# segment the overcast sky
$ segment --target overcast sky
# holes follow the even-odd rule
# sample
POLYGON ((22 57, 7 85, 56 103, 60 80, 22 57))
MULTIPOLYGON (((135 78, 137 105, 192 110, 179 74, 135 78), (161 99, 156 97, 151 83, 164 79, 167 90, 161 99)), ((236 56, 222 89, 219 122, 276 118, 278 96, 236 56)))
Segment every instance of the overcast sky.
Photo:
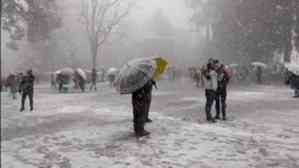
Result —
POLYGON ((165 15, 171 20, 172 24, 176 27, 182 27, 187 28, 189 27, 188 22, 189 24, 190 12, 191 10, 187 8, 184 2, 184 0, 139 0, 137 3, 137 7, 136 11, 133 11, 132 15, 136 14, 136 18, 139 19, 145 19, 153 15, 153 12, 160 8, 163 10, 165 15))

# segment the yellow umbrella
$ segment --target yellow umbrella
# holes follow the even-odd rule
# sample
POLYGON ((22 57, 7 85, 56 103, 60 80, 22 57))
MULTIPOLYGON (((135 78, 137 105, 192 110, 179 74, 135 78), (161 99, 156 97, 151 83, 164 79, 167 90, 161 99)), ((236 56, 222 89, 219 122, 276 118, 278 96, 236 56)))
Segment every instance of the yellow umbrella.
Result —
POLYGON ((154 74, 152 78, 154 79, 152 80, 159 80, 161 75, 165 70, 168 64, 168 61, 163 58, 159 57, 157 57, 153 59, 156 63, 157 66, 156 67, 154 74))

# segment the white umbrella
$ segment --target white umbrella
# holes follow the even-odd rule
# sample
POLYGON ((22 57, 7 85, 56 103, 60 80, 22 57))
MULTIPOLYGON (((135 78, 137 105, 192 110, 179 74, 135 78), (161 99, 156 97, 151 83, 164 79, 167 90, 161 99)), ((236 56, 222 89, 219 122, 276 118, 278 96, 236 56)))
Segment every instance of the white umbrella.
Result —
POLYGON ((80 68, 77 68, 76 71, 85 81, 87 80, 87 76, 85 72, 85 71, 80 68))
POLYGON ((112 67, 108 69, 107 72, 108 75, 117 75, 119 71, 117 68, 112 67))
POLYGON ((55 72, 63 75, 73 75, 74 74, 74 70, 71 68, 68 67, 61 69, 55 72))
POLYGON ((289 71, 297 75, 299 75, 299 65, 297 64, 285 64, 285 66, 287 69, 289 71))
POLYGON ((133 92, 144 86, 152 77, 154 75, 156 67, 156 63, 151 59, 138 59, 136 60, 130 61, 130 62, 126 64, 121 68, 114 85, 115 86, 117 91, 122 94, 128 94, 133 92))
POLYGON ((267 65, 265 63, 259 62, 252 62, 251 65, 258 67, 267 68, 267 65))

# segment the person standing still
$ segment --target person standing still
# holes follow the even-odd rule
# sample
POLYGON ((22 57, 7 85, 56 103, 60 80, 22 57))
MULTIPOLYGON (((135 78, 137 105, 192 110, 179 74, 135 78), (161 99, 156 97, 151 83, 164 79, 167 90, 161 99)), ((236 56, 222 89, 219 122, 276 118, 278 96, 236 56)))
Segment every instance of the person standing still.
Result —
POLYGON ((150 100, 148 96, 150 95, 152 84, 153 86, 152 81, 148 81, 143 87, 139 89, 132 93, 132 97, 133 113, 133 117, 135 136, 137 137, 141 137, 146 136, 150 134, 150 132, 146 131, 144 128, 146 122, 149 109, 150 105, 150 100))
POLYGON ((216 66, 217 68, 216 72, 217 74, 218 85, 216 93, 216 105, 215 103, 216 114, 215 119, 220 119, 220 110, 222 114, 222 119, 225 120, 226 120, 226 103, 227 91, 227 87, 229 80, 229 76, 227 72, 226 73, 225 68, 223 64, 216 66))
POLYGON ((28 70, 26 75, 22 77, 22 79, 20 85, 19 92, 20 92, 22 96, 21 103, 21 107, 20 112, 24 111, 25 109, 25 101, 27 96, 29 97, 30 109, 31 112, 33 109, 33 101, 34 83, 35 77, 32 73, 32 70, 28 70))
POLYGON ((216 120, 212 117, 211 112, 212 106, 215 100, 216 94, 216 90, 218 86, 217 85, 217 75, 214 69, 214 66, 212 62, 210 62, 207 64, 207 68, 208 69, 204 70, 203 77, 205 89, 206 103, 205 108, 207 120, 209 122, 216 122, 216 120))

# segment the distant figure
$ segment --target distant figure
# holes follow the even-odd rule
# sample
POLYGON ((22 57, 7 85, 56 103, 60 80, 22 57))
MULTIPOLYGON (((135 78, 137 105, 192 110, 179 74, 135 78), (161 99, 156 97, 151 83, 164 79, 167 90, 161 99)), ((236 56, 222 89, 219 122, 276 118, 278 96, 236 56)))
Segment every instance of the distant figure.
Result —
POLYGON ((11 94, 13 99, 15 100, 16 98, 17 88, 18 90, 17 76, 14 74, 10 74, 7 78, 7 82, 6 80, 7 86, 8 86, 10 90, 10 94, 11 94))
POLYGON ((91 83, 90 90, 95 89, 93 90, 97 91, 97 85, 96 87, 97 79, 97 72, 95 68, 93 68, 91 74, 91 83))
POLYGON ((55 89, 58 88, 56 86, 55 75, 52 71, 50 77, 51 87, 55 89))
POLYGON ((63 92, 64 77, 63 76, 60 72, 58 75, 57 73, 56 80, 56 81, 58 85, 58 89, 60 93, 63 92))
POLYGON ((108 74, 108 79, 110 86, 111 87, 112 87, 115 80, 116 76, 115 74, 108 74))
POLYGON ((84 78, 76 71, 75 74, 75 78, 74 79, 75 85, 79 86, 79 87, 83 93, 85 90, 85 84, 86 82, 84 78))
POLYGON ((286 83, 291 85, 290 86, 293 90, 294 88, 294 96, 292 97, 296 98, 299 98, 299 75, 297 75, 294 73, 290 71, 287 71, 286 74, 286 83))
POLYGON ((24 104, 25 104, 26 97, 29 96, 30 110, 31 112, 33 109, 33 98, 34 86, 34 82, 35 78, 33 74, 32 75, 32 70, 28 70, 26 75, 22 77, 22 79, 20 85, 19 91, 22 95, 21 104, 21 108, 20 110, 21 112, 25 110, 24 104))
POLYGON ((216 120, 212 117, 211 112, 212 106, 215 100, 217 87, 217 75, 214 69, 214 66, 212 61, 210 59, 208 65, 207 63, 207 68, 204 70, 203 75, 203 79, 205 88, 206 102, 205 108, 207 120, 209 122, 216 122, 216 120))
POLYGON ((20 88, 21 82, 23 78, 23 74, 21 71, 19 74, 18 72, 17 78, 17 82, 18 90, 20 90, 20 88))
POLYGON ((262 67, 258 66, 256 70, 257 83, 260 84, 262 84, 262 75, 263 71, 262 73, 262 67))
POLYGON ((143 87, 132 93, 133 116, 133 118, 135 135, 138 137, 146 136, 150 134, 150 132, 146 131, 144 128, 145 123, 152 121, 148 118, 149 108, 150 110, 151 98, 152 86, 155 85, 155 82, 150 80, 150 81, 147 82, 143 87))
POLYGON ((197 67, 194 72, 194 79, 196 83, 196 87, 200 88, 198 87, 200 87, 201 75, 200 71, 197 67))
POLYGON ((227 90, 227 86, 229 82, 229 75, 225 70, 225 68, 223 64, 220 64, 216 62, 216 69, 218 85, 216 93, 216 105, 215 103, 216 114, 215 119, 220 119, 220 110, 222 114, 222 119, 225 120, 226 120, 226 104, 227 90))

